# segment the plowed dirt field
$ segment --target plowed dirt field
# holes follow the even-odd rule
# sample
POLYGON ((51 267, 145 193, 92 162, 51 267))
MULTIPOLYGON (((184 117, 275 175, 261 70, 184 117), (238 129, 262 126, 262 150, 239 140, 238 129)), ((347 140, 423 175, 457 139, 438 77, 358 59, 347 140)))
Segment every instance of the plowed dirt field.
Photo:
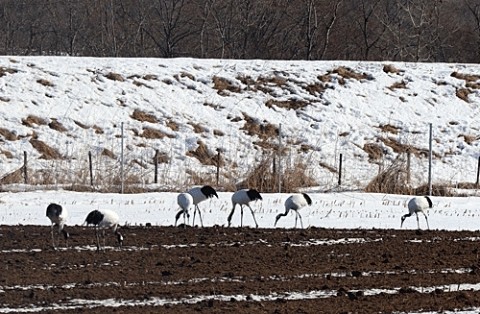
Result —
POLYGON ((104 249, 97 253, 94 229, 80 226, 68 227, 71 237, 67 244, 60 238, 57 250, 52 248, 49 226, 0 226, 0 313, 12 312, 105 313, 377 313, 435 311, 476 308, 480 306, 480 285, 479 238, 477 232, 418 231, 404 230, 338 230, 314 228, 302 230, 209 227, 205 228, 161 227, 122 227, 125 240, 123 248, 115 248, 115 236, 107 231, 104 249))

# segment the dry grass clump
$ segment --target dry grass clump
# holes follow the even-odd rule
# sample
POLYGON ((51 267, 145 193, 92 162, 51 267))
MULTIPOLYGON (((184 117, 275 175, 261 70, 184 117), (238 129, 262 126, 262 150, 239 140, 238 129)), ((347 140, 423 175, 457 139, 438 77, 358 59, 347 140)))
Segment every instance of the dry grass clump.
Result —
POLYGON ((334 73, 339 75, 345 79, 351 79, 362 80, 371 78, 366 74, 364 73, 359 73, 354 71, 354 70, 347 67, 339 67, 328 73, 334 73))
POLYGON ((479 136, 471 135, 470 135, 463 134, 459 135, 459 137, 463 137, 465 142, 470 145, 471 145, 480 138, 479 136))
POLYGON ((40 117, 34 115, 30 115, 26 118, 22 119, 22 124, 29 127, 33 127, 34 124, 39 125, 47 125, 47 120, 44 119, 40 117))
POLYGON ((326 88, 323 84, 319 83, 313 83, 315 84, 310 84, 305 87, 305 90, 314 96, 322 94, 324 92, 326 88))
POLYGON ((386 132, 390 133, 395 134, 395 135, 399 133, 400 128, 394 126, 390 124, 386 124, 384 125, 380 125, 379 128, 380 128, 382 132, 386 132))
POLYGON ((112 72, 110 72, 105 75, 106 78, 115 81, 124 82, 125 80, 125 78, 120 74, 112 72))
POLYGON ((248 135, 253 136, 257 135, 260 139, 265 140, 278 137, 279 131, 277 126, 266 122, 262 123, 243 112, 245 123, 241 130, 245 130, 248 135))
POLYGON ((218 94, 221 95, 228 95, 227 91, 232 92, 239 93, 241 90, 239 86, 238 86, 233 82, 225 78, 214 76, 212 80, 214 84, 213 88, 216 89, 218 94))
POLYGON ((208 148, 205 143, 204 143, 200 140, 197 141, 198 147, 193 151, 188 151, 186 154, 187 156, 196 158, 200 163, 204 165, 217 166, 221 166, 224 164, 223 160, 220 155, 220 159, 219 161, 218 154, 211 152, 208 148))
POLYGON ((15 141, 19 139, 17 135, 13 132, 9 130, 4 128, 0 128, 0 135, 3 136, 4 139, 10 141, 15 141))
MULTIPOLYGON (((446 185, 437 185, 433 184, 432 187, 432 196, 444 196, 449 197, 456 196, 453 190, 453 189, 446 185)), ((423 185, 413 189, 411 193, 411 194, 416 195, 429 195, 429 187, 427 183, 423 185)))
POLYGON ((405 89, 407 88, 407 84, 406 82, 402 80, 401 82, 396 82, 394 83, 390 86, 388 88, 393 91, 395 89, 405 89))
POLYGON ((45 79, 38 79, 36 82, 44 86, 51 87, 52 87, 55 85, 49 81, 45 79))
POLYGON ((18 71, 14 69, 1 66, 0 69, 0 77, 2 77, 6 75, 7 74, 14 74, 18 72, 18 71))
POLYGON ((383 66, 383 71, 386 73, 390 73, 397 74, 401 72, 404 72, 398 69, 393 65, 389 64, 387 64, 383 66))
POLYGON ((172 120, 167 120, 166 122, 166 126, 170 128, 171 130, 176 132, 177 131, 179 130, 179 124, 172 120))
POLYGON ((101 153, 100 155, 102 156, 106 156, 112 159, 116 159, 117 158, 116 156, 111 150, 104 148, 101 153))
POLYGON ((96 134, 104 134, 104 132, 102 128, 96 125, 94 125, 93 128, 94 129, 96 134))
POLYGON ((158 121, 158 120, 155 115, 148 113, 145 112, 138 109, 135 109, 131 116, 131 118, 136 120, 139 121, 144 122, 157 123, 158 121))
POLYGON ((73 120, 75 124, 82 128, 83 129, 89 129, 90 127, 78 121, 74 120, 73 120))
POLYGON ((277 107, 285 109, 289 109, 296 110, 301 109, 307 106, 308 104, 307 102, 303 100, 297 99, 282 101, 271 99, 270 99, 265 103, 266 107, 271 108, 275 105, 277 107))
POLYGON ((469 103, 468 95, 472 93, 468 88, 460 88, 456 90, 456 96, 466 102, 469 103))
POLYGON ((463 74, 456 71, 451 73, 451 77, 453 77, 459 79, 464 80, 467 82, 473 82, 479 80, 480 80, 480 76, 479 75, 469 74, 463 74))
MULTIPOLYGON (((271 155, 267 155, 260 161, 258 165, 253 168, 248 172, 246 177, 242 182, 238 183, 236 188, 254 188, 265 193, 269 193, 278 192, 279 184, 278 166, 275 166, 275 159, 273 154, 271 155)), ((281 192, 283 193, 298 192, 300 188, 311 186, 315 186, 316 182, 308 173, 306 165, 300 161, 296 161, 293 166, 282 170, 281 177, 282 182, 281 187, 281 192)))
POLYGON ((189 80, 195 81, 195 76, 190 73, 183 71, 179 74, 175 74, 174 77, 177 81, 180 81, 180 78, 186 78, 184 77, 191 79, 189 80))
POLYGON ((7 174, 0 178, 0 184, 4 185, 8 184, 23 183, 24 181, 23 172, 24 174, 24 168, 22 167, 20 168, 7 174))
POLYGON ((364 144, 363 150, 368 154, 370 162, 371 161, 377 161, 384 157, 384 153, 383 148, 378 144, 374 143, 366 143, 368 144, 364 144))
POLYGON ((41 140, 31 138, 33 139, 30 140, 30 144, 41 154, 40 159, 52 160, 59 159, 63 159, 63 156, 56 149, 49 146, 41 140))
POLYGON ((68 130, 56 119, 52 118, 52 120, 48 125, 50 128, 59 132, 65 132, 68 130))
POLYGON ((195 133, 199 134, 205 132, 207 129, 203 126, 201 124, 192 122, 188 122, 188 124, 192 126, 195 133))
POLYGON ((158 151, 153 158, 152 162, 155 163, 155 161, 159 164, 164 163, 168 163, 170 160, 167 153, 158 151))
POLYGON ((369 182, 365 189, 365 192, 374 193, 402 194, 411 194, 411 189, 408 184, 407 179, 407 170, 406 162, 400 155, 390 166, 386 168, 382 171, 373 179, 369 182))
POLYGON ((174 136, 167 134, 157 129, 146 127, 144 127, 141 136, 148 139, 162 139, 166 137, 173 138, 174 136))

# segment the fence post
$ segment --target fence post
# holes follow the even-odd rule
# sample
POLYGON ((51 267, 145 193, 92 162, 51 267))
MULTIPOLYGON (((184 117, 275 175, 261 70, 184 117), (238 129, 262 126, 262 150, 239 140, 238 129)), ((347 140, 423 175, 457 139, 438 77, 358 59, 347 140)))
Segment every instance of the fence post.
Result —
POLYGON ((406 181, 407 179, 407 184, 410 185, 411 181, 411 153, 409 149, 407 152, 407 176, 406 181))
POLYGON ((154 163, 154 183, 157 184, 158 182, 158 158, 159 150, 157 149, 155 150, 154 163))
POLYGON ((480 170, 480 155, 478 158, 477 170, 476 183, 476 188, 478 189, 479 182, 480 170))
POLYGON ((339 171, 338 186, 341 186, 342 176, 342 170, 343 156, 344 155, 340 154, 339 159, 339 171))
POLYGON ((216 174, 216 185, 218 188, 219 184, 219 177, 220 169, 219 171, 220 167, 221 149, 217 148, 217 157, 216 174))
POLYGON ((23 167, 24 181, 25 184, 28 184, 28 179, 27 162, 27 153, 28 152, 24 151, 24 163, 23 167))
POLYGON ((428 157, 429 163, 428 172, 428 176, 429 194, 431 197, 432 193, 432 136, 432 123, 430 123, 429 126, 429 153, 428 157))
POLYGON ((92 156, 91 151, 88 152, 89 164, 90 180, 90 184, 93 189, 93 171, 92 160, 92 156))
POLYGON ((278 155, 278 193, 281 193, 282 183, 282 172, 281 161, 282 143, 281 137, 282 135, 282 128, 281 130, 282 125, 280 124, 279 123, 278 134, 278 140, 279 144, 278 155))

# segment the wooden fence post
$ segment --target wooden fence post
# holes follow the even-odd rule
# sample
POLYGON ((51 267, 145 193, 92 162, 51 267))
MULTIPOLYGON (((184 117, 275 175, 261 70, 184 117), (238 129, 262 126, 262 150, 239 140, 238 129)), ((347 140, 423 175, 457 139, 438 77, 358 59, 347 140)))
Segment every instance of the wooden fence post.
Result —
POLYGON ((339 171, 338 186, 341 186, 342 178, 342 170, 343 156, 344 155, 340 154, 339 161, 339 171))
POLYGON ((220 165, 221 155, 221 150, 219 149, 217 149, 217 160, 216 171, 217 169, 216 174, 216 185, 218 188, 219 184, 220 165))
POLYGON ((478 189, 479 182, 480 170, 480 155, 478 158, 477 169, 476 184, 476 188, 478 189))
POLYGON ((28 184, 28 179, 27 162, 27 153, 28 152, 24 151, 24 163, 23 167, 24 181, 25 184, 28 184))
POLYGON ((159 151, 160 150, 156 149, 154 159, 154 183, 157 184, 158 182, 158 157, 159 151))
POLYGON ((91 188, 92 186, 93 188, 93 171, 92 160, 92 156, 91 151, 88 152, 89 164, 90 181, 91 188))

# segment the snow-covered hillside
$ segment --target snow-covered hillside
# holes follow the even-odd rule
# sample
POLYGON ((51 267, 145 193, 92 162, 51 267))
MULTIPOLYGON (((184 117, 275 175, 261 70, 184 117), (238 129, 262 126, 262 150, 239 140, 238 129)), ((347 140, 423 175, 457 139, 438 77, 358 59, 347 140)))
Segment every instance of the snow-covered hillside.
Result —
POLYGON ((283 167, 289 167, 300 161, 305 164, 323 190, 337 186, 339 155, 344 155, 342 185, 356 189, 364 187, 378 172, 380 165, 386 166, 408 147, 414 152, 412 162, 412 185, 426 184, 429 123, 433 125, 433 182, 440 183, 475 182, 480 146, 479 65, 372 62, 169 59, 110 59, 94 58, 1 56, 0 64, 0 178, 22 168, 27 151, 30 182, 53 183, 66 179, 88 181, 88 152, 92 152, 95 177, 118 175, 122 148, 122 124, 125 169, 126 175, 142 179, 141 184, 151 184, 153 179, 155 149, 159 152, 160 167, 159 184, 169 185, 188 184, 191 175, 215 176, 217 149, 221 152, 222 166, 220 184, 225 186, 239 180, 265 156, 263 152, 279 144, 277 133, 280 125, 281 144, 285 149, 282 158, 283 167))

